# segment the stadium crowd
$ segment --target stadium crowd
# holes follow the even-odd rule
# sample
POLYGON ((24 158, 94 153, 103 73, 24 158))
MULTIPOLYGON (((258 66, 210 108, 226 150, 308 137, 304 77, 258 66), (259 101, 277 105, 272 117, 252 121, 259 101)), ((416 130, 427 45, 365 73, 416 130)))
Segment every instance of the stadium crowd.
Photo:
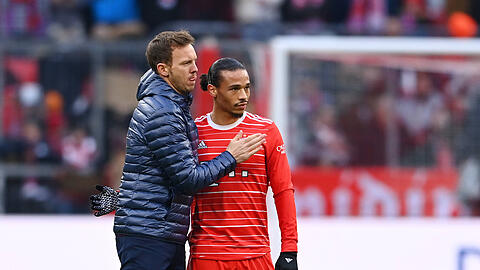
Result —
POLYGON ((1 35, 8 37, 35 37, 48 38, 65 43, 80 42, 91 38, 101 40, 113 40, 121 38, 141 38, 148 34, 189 25, 190 30, 194 35, 211 34, 232 38, 264 40, 279 34, 316 34, 329 33, 336 34, 443 36, 449 34, 448 27, 452 26, 450 20, 455 13, 469 14, 467 18, 459 18, 458 22, 468 33, 480 19, 480 3, 472 0, 226 0, 207 1, 203 0, 78 0, 11 0, 1 2, 1 35))
POLYGON ((463 74, 447 73, 422 70, 394 69, 387 67, 376 67, 367 62, 356 66, 341 62, 317 61, 301 59, 294 62, 292 70, 296 79, 292 84, 300 86, 294 89, 292 112, 296 121, 292 121, 292 135, 301 139, 293 141, 296 164, 319 166, 398 166, 433 167, 447 170, 454 167, 473 152, 471 146, 476 145, 473 138, 465 138, 467 129, 476 129, 478 125, 468 120, 476 109, 480 86, 480 82, 473 76, 463 74), (388 145, 393 143, 398 152, 389 154, 388 145), (337 83, 331 84, 331 77, 340 77, 337 83), (320 70, 329 70, 328 74, 322 74, 320 70))

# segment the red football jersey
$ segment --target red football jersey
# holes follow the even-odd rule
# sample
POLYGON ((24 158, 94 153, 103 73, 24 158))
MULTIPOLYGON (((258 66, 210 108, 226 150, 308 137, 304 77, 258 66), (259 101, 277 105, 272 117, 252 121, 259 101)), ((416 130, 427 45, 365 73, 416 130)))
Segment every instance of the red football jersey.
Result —
POLYGON ((193 257, 218 260, 237 260, 258 257, 270 252, 267 222, 266 194, 269 184, 275 195, 287 189, 293 189, 290 170, 283 141, 279 131, 275 124, 270 120, 251 113, 245 112, 241 118, 233 124, 222 126, 215 124, 211 119, 209 114, 200 117, 195 120, 199 134, 199 147, 198 151, 200 162, 211 160, 224 151, 233 137, 241 130, 246 136, 258 133, 268 134, 263 148, 246 161, 237 165, 235 170, 215 183, 196 194, 192 208, 192 230, 190 234, 190 253, 193 257))

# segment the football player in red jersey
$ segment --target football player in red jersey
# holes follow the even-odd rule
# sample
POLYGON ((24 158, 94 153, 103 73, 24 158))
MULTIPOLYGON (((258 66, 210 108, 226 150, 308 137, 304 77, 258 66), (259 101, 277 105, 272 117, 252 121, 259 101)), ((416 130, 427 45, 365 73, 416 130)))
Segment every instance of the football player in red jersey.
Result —
POLYGON ((274 269, 271 259, 267 222, 267 214, 266 197, 268 186, 272 188, 278 215, 282 241, 281 254, 275 265, 275 269, 297 269, 297 228, 293 186, 284 143, 278 129, 273 121, 246 111, 249 98, 251 85, 247 69, 238 61, 231 58, 220 58, 210 68, 207 74, 201 75, 201 87, 213 97, 214 103, 212 112, 195 119, 199 134, 199 161, 203 162, 213 159, 227 147, 229 141, 241 130, 246 135, 261 133, 267 134, 265 146, 247 160, 237 165, 236 169, 227 176, 196 194, 192 208, 192 226, 189 239, 190 245, 190 256, 188 269, 274 269))

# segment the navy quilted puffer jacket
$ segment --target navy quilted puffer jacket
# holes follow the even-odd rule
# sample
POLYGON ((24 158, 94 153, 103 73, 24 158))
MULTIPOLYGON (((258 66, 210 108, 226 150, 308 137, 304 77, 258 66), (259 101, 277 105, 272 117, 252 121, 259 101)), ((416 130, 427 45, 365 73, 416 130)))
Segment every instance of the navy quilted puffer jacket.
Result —
POLYGON ((199 165, 197 152, 198 140, 198 132, 189 110, 192 99, 191 93, 187 96, 177 93, 159 76, 149 69, 142 77, 138 88, 137 97, 139 101, 131 119, 127 135, 126 157, 120 187, 118 209, 115 214, 114 229, 115 234, 132 234, 156 237, 166 241, 184 244, 186 240, 190 219, 190 205, 192 201, 192 194, 220 179, 235 168, 237 162, 229 152, 224 152, 211 161, 199 165))

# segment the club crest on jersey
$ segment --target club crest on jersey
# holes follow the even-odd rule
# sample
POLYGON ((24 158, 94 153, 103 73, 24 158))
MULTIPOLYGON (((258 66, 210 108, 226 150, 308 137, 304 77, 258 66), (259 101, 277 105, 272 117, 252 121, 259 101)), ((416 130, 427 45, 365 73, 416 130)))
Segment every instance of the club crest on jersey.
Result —
POLYGON ((276 150, 282 154, 285 154, 286 152, 286 147, 284 143, 283 145, 277 146, 276 150))
POLYGON ((203 140, 198 144, 198 149, 206 149, 207 147, 207 146, 203 140))

